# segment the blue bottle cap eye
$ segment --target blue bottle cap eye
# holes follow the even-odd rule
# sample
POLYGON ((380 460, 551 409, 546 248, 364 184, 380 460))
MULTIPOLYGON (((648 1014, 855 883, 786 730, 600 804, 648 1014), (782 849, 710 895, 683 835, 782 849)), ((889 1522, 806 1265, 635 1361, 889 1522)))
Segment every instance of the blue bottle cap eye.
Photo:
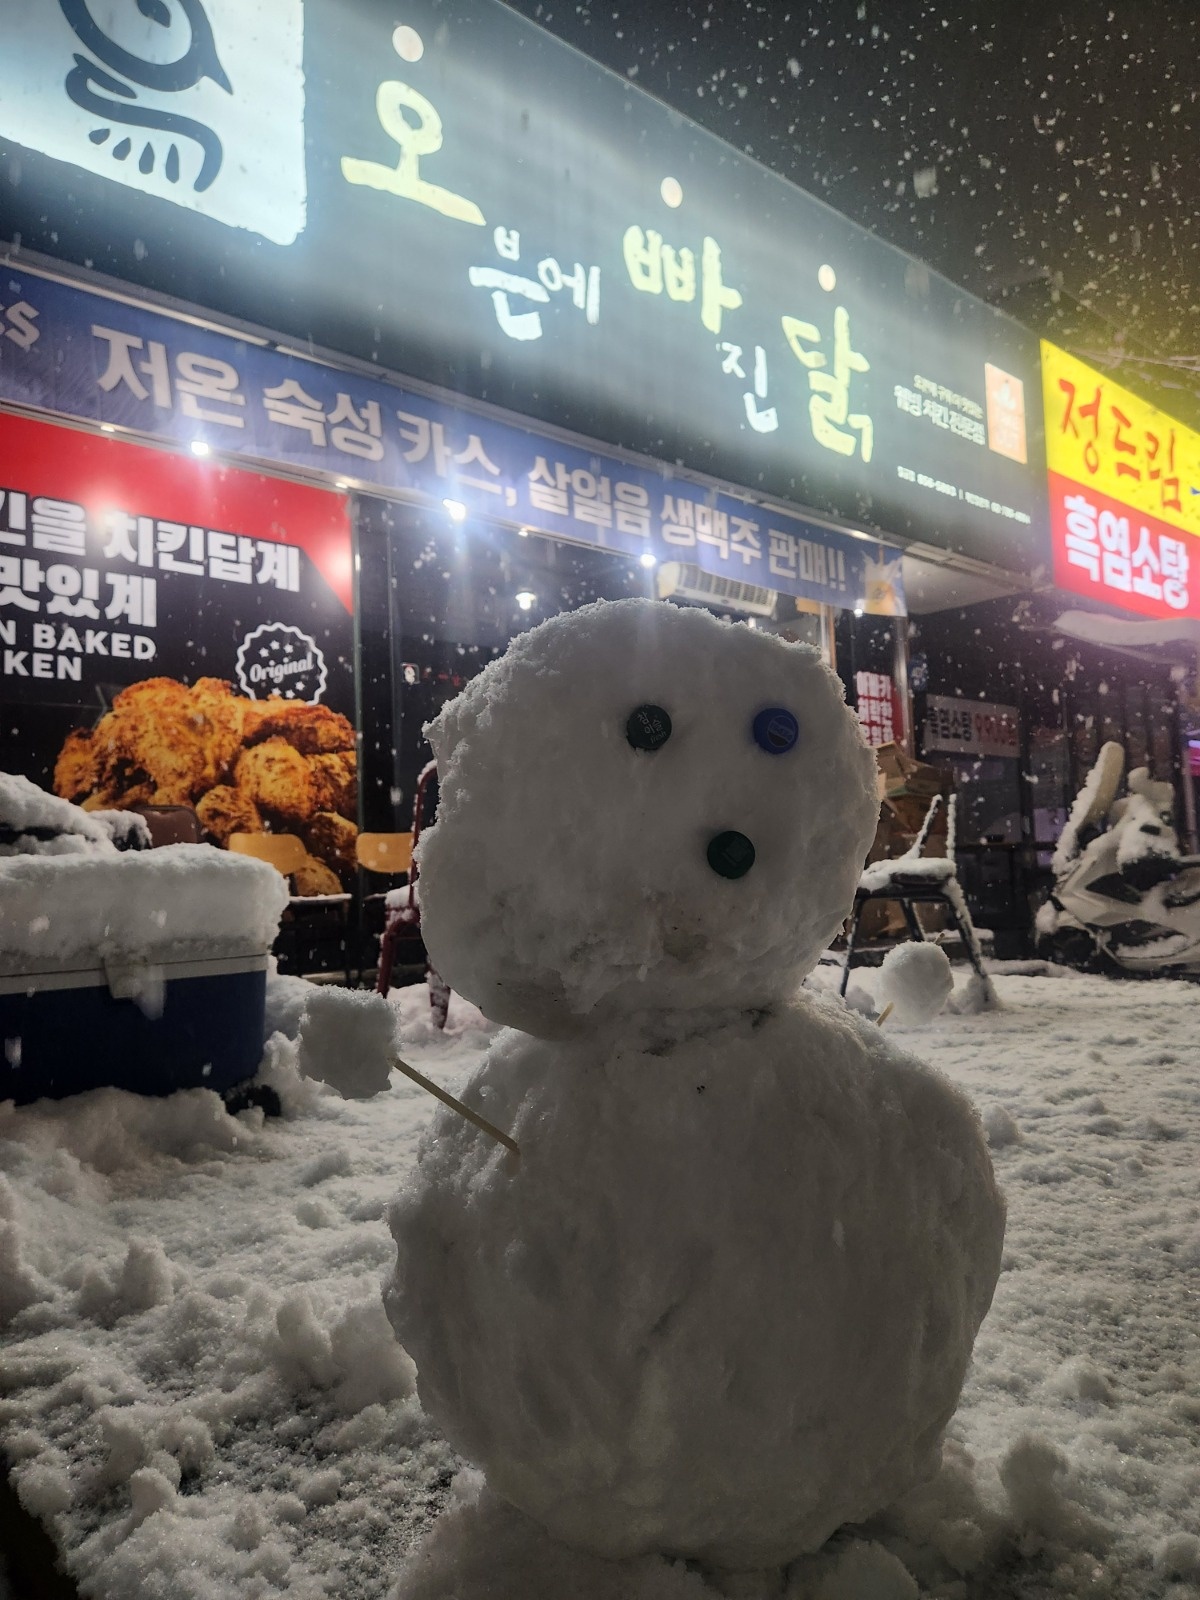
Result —
POLYGON ((758 746, 768 753, 775 755, 787 753, 795 746, 799 736, 799 725, 794 715, 783 707, 770 707, 761 711, 755 716, 752 727, 753 738, 758 746))
POLYGON ((626 736, 629 743, 634 749, 650 752, 659 750, 671 736, 672 724, 670 716, 662 707, 649 703, 640 705, 629 715, 626 725, 626 736))

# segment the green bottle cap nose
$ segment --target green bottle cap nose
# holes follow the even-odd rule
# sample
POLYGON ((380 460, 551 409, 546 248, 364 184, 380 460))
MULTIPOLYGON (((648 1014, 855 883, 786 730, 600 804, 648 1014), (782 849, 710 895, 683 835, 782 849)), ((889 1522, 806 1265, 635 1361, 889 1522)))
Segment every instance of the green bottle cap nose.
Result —
POLYGON ((755 859, 755 849, 750 839, 740 832, 730 830, 719 833, 710 840, 707 849, 708 864, 717 874, 729 879, 736 879, 745 875, 753 866, 755 859))

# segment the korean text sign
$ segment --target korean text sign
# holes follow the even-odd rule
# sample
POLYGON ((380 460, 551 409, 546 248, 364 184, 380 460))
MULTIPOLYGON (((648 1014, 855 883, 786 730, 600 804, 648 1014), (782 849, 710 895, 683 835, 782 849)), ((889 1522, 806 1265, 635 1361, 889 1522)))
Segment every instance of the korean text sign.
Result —
POLYGON ((1017 759, 1020 754, 1019 731, 1019 713, 1016 707, 950 697, 927 695, 925 701, 925 717, 923 745, 925 752, 945 751, 971 757, 996 756, 1017 759))
POLYGON ((866 528, 924 540, 1026 570, 1042 556, 1046 517, 1035 342, 1013 323, 492 0, 411 0, 401 20, 379 0, 275 0, 281 44, 257 49, 266 0, 190 0, 171 71, 149 7, 117 42, 75 1, 21 8, 21 49, 6 48, 0 78, 0 188, 0 235, 128 280, 642 454, 663 458, 866 528))
POLYGON ((601 454, 365 376, 345 372, 24 272, 5 276, 0 297, 0 400, 189 443, 201 442, 220 452, 435 497, 457 500, 470 510, 634 556, 645 553, 693 564, 718 577, 885 615, 904 612, 900 552, 877 541, 860 539, 616 458, 601 454))
POLYGON ((252 700, 276 694, 354 712, 350 526, 345 498, 327 491, 226 468, 17 416, 0 414, 0 683, 6 705, 62 706, 74 723, 89 721, 121 686, 158 675, 189 683, 203 676, 225 678, 252 700))
POLYGON ((1061 587, 1149 617, 1200 616, 1200 436, 1125 389, 1110 377, 1046 341, 1042 343, 1043 383, 1055 582, 1061 587))

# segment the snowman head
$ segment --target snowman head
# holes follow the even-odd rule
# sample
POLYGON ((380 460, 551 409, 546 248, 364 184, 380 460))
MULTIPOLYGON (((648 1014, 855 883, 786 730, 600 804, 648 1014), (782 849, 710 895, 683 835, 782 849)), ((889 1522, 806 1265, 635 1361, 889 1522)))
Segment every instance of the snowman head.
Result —
POLYGON ((762 1006, 789 994, 815 963, 848 912, 878 816, 874 760, 837 679, 814 650, 692 609, 628 599, 557 616, 513 641, 427 728, 440 767, 439 815, 419 847, 422 926, 432 962, 446 980, 493 1019, 548 1038, 569 1034, 583 1023, 659 1007, 762 1006))

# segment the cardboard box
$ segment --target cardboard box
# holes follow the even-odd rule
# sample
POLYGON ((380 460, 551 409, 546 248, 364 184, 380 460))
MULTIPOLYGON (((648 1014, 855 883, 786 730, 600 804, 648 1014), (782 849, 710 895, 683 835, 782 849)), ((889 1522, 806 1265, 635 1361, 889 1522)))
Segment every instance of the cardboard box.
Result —
POLYGON ((949 792, 950 778, 942 770, 929 764, 918 761, 907 753, 897 742, 877 746, 875 751, 879 775, 879 796, 900 794, 930 798, 936 794, 949 792))
MULTIPOLYGON (((948 847, 946 800, 953 787, 951 777, 940 769, 912 758, 897 742, 876 747, 880 811, 876 834, 867 858, 868 863, 900 857, 914 845, 936 796, 944 797, 922 850, 922 857, 945 856, 948 847)), ((868 902, 863 908, 857 939, 866 942, 908 938, 908 926, 899 902, 881 899, 868 902)), ((948 925, 948 916, 941 906, 928 904, 916 907, 917 918, 926 933, 936 933, 948 925)))

